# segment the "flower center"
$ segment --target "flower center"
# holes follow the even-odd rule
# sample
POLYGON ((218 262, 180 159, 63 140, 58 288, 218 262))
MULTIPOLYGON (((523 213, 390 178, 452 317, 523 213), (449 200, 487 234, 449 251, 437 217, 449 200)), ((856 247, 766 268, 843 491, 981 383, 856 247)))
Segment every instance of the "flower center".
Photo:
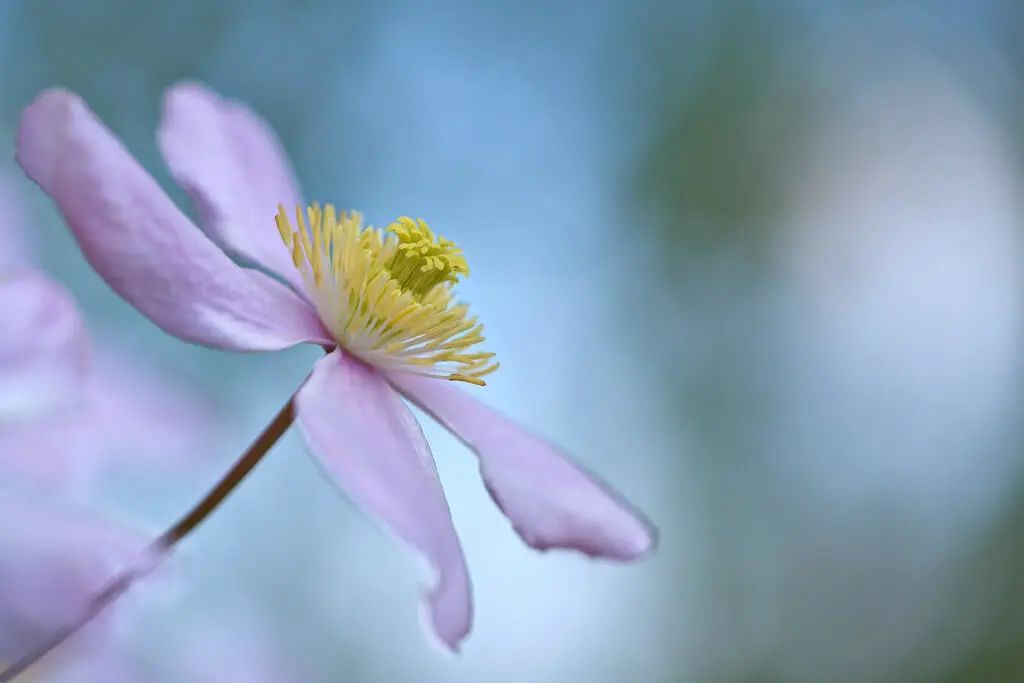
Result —
POLYGON ((482 324, 469 315, 469 305, 453 300, 453 289, 460 277, 470 272, 460 249, 451 241, 435 235, 424 220, 402 217, 387 227, 387 232, 363 225, 362 216, 355 212, 338 212, 334 206, 314 204, 305 209, 296 206, 294 229, 282 205, 275 219, 282 238, 324 324, 344 349, 378 367, 485 385, 482 377, 498 369, 493 353, 475 350, 484 340, 482 324))

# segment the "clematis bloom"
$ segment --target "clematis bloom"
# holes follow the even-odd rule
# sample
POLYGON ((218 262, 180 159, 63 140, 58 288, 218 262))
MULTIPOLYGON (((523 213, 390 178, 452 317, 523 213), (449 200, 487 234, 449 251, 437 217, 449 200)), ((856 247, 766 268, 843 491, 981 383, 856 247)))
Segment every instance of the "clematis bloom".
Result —
POLYGON ((377 516, 428 560, 438 577, 427 599, 434 631, 453 650, 470 629, 472 608, 467 568, 428 445, 403 396, 435 418, 477 453, 485 486, 523 540, 535 549, 568 548, 593 556, 628 562, 648 553, 654 544, 654 531, 642 515, 556 449, 458 389, 457 382, 479 385, 497 365, 490 353, 480 350, 484 329, 454 297, 454 284, 469 272, 466 261, 454 243, 436 236, 422 220, 402 218, 382 230, 364 227, 361 215, 314 204, 303 208, 287 161, 270 127, 254 113, 193 83, 169 90, 157 141, 173 175, 194 201, 205 234, 196 228, 79 97, 62 89, 44 92, 23 113, 16 152, 23 169, 55 202, 90 263, 118 294, 167 332, 189 342, 230 351, 270 351, 310 342, 328 350, 294 398, 299 429, 325 471, 367 511, 377 516))

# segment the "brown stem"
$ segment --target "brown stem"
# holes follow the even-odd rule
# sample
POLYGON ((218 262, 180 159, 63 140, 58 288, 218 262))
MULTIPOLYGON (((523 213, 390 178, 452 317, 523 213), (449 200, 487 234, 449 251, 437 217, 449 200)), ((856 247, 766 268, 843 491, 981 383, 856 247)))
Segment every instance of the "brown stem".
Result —
POLYGON ((247 450, 209 493, 175 524, 157 539, 156 543, 168 549, 172 547, 190 533, 211 514, 248 474, 291 425, 294 419, 293 399, 289 399, 270 423, 247 450))
POLYGON ((146 557, 150 558, 142 565, 133 567, 117 575, 101 592, 96 595, 78 618, 56 631, 36 648, 0 672, 0 683, 10 681, 36 663, 87 625, 105 609, 122 595, 139 579, 149 574, 176 545, 202 523, 228 496, 259 462, 290 426, 294 419, 293 398, 290 398, 273 419, 247 450, 199 503, 150 544, 146 557))

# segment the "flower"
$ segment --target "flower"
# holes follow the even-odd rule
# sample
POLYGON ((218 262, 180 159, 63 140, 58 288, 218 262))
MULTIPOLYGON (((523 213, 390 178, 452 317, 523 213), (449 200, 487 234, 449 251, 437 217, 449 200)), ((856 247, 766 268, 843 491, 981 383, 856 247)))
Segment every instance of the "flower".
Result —
POLYGON ((64 289, 41 274, 33 271, 21 270, 0 274, 0 309, 5 313, 5 334, 0 337, 0 414, 4 423, 17 418, 29 418, 66 409, 75 403, 80 387, 89 371, 90 353, 84 325, 72 298, 64 289))
POLYGON ((523 540, 535 549, 564 548, 625 562, 646 555, 654 546, 654 530, 641 514, 553 447, 457 388, 455 380, 477 385, 495 365, 489 353, 473 350, 483 341, 482 330, 464 304, 454 302, 452 285, 469 270, 454 243, 436 237, 423 221, 402 218, 383 231, 363 228, 360 215, 313 204, 289 220, 290 207, 301 207, 292 173, 270 126, 243 105, 225 100, 196 84, 182 84, 168 90, 157 140, 173 176, 195 203, 205 235, 186 218, 154 180, 75 94, 59 89, 45 91, 24 112, 17 139, 17 157, 24 170, 54 200, 89 262, 116 292, 168 333, 190 342, 229 351, 269 351, 311 342, 328 350, 296 395, 295 406, 300 432, 326 472, 366 510, 377 516, 428 560, 438 577, 428 596, 431 624, 441 640, 454 650, 471 627, 471 595, 467 568, 428 445, 403 396, 432 416, 477 453, 485 486, 523 540))
POLYGON ((0 338, 0 478, 74 490, 86 490, 98 468, 116 458, 130 456, 137 465, 141 453, 148 462, 171 466, 189 461, 189 455, 205 453, 213 431, 209 408, 203 398, 106 344, 94 345, 72 296, 65 288, 34 267, 30 257, 35 251, 23 212, 10 181, 0 175, 0 308, 5 314, 4 333, 0 338))
POLYGON ((64 289, 39 273, 25 270, 0 275, 0 310, 5 311, 5 332, 0 339, 0 476, 8 480, 68 484, 77 479, 73 470, 83 462, 75 453, 86 441, 79 432, 85 426, 76 418, 90 365, 89 346, 83 322, 71 297, 64 289))
MULTIPOLYGON (((55 628, 62 627, 78 617, 115 572, 131 567, 142 567, 146 557, 144 536, 62 504, 0 489, 0 606, 0 661, 12 662, 50 636, 55 628)), ((104 650, 112 645, 118 619, 103 618, 75 637, 75 655, 83 650, 104 650)))
POLYGON ((28 233, 24 228, 26 222, 24 209, 20 201, 12 179, 4 174, 0 173, 0 240, 0 270, 14 266, 29 263, 34 255, 34 245, 28 233))
MULTIPOLYGON (((5 247, 18 244, 18 250, 4 248, 0 262, 0 308, 5 314, 0 344, 0 573, 0 661, 12 663, 79 616, 118 571, 146 573, 151 563, 145 537, 74 507, 61 498, 86 492, 94 471, 110 457, 131 448, 151 459, 168 455, 159 446, 186 443, 182 438, 150 444, 151 438, 169 430, 169 423, 196 428, 187 436, 188 441, 204 434, 210 421, 196 409, 202 404, 171 385, 170 400, 152 401, 151 392, 163 392, 165 385, 128 385, 121 378, 126 369, 115 360, 112 367, 95 368, 92 345, 76 304, 65 288, 28 264, 32 248, 13 189, 0 177, 0 239, 5 247)), ((102 619, 74 637, 72 650, 43 665, 48 674, 118 656, 115 628, 121 621, 121 611, 102 619)))

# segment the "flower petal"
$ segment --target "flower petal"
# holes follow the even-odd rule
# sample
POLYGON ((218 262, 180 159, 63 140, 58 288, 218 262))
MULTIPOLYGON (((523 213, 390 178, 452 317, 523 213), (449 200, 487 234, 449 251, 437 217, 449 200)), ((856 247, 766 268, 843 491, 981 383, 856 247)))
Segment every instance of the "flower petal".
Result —
POLYGON ((4 173, 0 173, 0 272, 10 268, 30 265, 34 260, 36 248, 35 235, 29 233, 25 212, 11 177, 4 173))
POLYGON ((0 480, 18 485, 27 489, 48 492, 59 492, 66 497, 79 498, 88 490, 101 455, 87 411, 82 407, 57 412, 28 419, 21 419, 0 423, 0 480))
POLYGON ((302 291, 301 277, 292 263, 289 249, 282 243, 274 219, 279 203, 291 210, 301 201, 289 163, 274 132, 264 120, 240 103, 224 99, 197 83, 182 83, 170 89, 165 96, 162 119, 158 131, 159 146, 174 178, 193 200, 205 230, 230 253, 280 275, 302 291))
POLYGON ((528 432, 448 382, 404 373, 388 373, 388 380, 408 398, 436 419, 478 454, 483 478, 490 494, 525 542, 536 549, 565 548, 578 550, 588 555, 624 561, 636 559, 650 552, 655 544, 656 531, 643 515, 593 476, 574 464, 556 448, 528 432))
POLYGON ((114 344, 104 343, 98 346, 92 376, 88 388, 88 418, 91 440, 104 464, 113 461, 120 466, 128 465, 164 473, 206 462, 218 452, 219 430, 218 411, 208 395, 174 377, 165 369, 141 362, 139 358, 114 344))
POLYGON ((18 134, 17 157, 24 170, 55 201, 90 263, 114 290, 164 330, 187 341, 229 350, 275 350, 307 341, 329 344, 329 337, 311 307, 284 286, 264 274, 240 268, 189 222, 152 178, 76 95, 56 88, 43 93, 24 112, 18 134))
MULTIPOLYGON (((0 536, 5 540, 0 546, 0 661, 11 662, 36 646, 56 628, 64 626, 77 617, 116 572, 133 567, 145 557, 145 538, 113 525, 41 501, 38 495, 30 498, 3 492, 0 496, 0 536)), ((115 624, 107 617, 97 621, 74 640, 90 642, 109 637, 115 624)))
POLYGON ((438 579, 428 598, 435 633, 454 650, 471 626, 471 592, 467 568, 430 452, 415 418, 387 382, 377 372, 356 359, 335 351, 319 361, 297 397, 298 424, 308 444, 330 477, 369 512, 379 517, 398 535, 422 553, 437 572, 438 579))
POLYGON ((38 272, 26 270, 0 274, 0 309, 4 316, 3 332, 0 336, 0 424, 14 420, 34 417, 46 412, 63 410, 83 399, 83 384, 89 371, 90 347, 82 319, 71 295, 60 285, 38 272))

